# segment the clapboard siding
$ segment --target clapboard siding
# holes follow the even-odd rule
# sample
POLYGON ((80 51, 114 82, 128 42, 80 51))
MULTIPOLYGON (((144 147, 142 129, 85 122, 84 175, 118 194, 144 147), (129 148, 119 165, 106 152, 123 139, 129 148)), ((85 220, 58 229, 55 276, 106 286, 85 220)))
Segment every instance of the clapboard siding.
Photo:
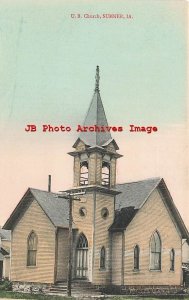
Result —
POLYGON ((68 257, 69 253, 68 235, 69 235, 68 229, 65 229, 59 228, 57 232, 57 268, 56 281, 66 280, 67 276, 68 257))
POLYGON ((113 187, 116 185, 116 159, 114 158, 111 159, 110 174, 110 182, 111 180, 110 184, 112 188, 113 187))
POLYGON ((96 198, 95 222, 95 238, 94 253, 93 278, 93 282, 96 284, 106 284, 110 283, 111 275, 110 266, 111 268, 110 255, 110 240, 109 233, 108 229, 112 223, 114 218, 114 197, 109 195, 101 194, 97 193, 96 198), (100 267, 100 251, 103 246, 105 247, 106 253, 106 268, 101 270, 100 267), (107 207, 109 211, 109 215, 106 220, 102 218, 101 211, 103 207, 107 207))
POLYGON ((112 152, 116 153, 116 150, 114 144, 111 142, 110 144, 106 146, 106 150, 112 152))
POLYGON ((181 284, 181 238, 174 224, 166 207, 165 206, 157 189, 156 189, 128 226, 125 232, 125 258, 124 256, 125 264, 125 273, 124 280, 125 284, 132 285, 179 285, 181 284), (150 239, 155 229, 159 232, 162 244, 162 250, 161 271, 150 271, 150 239), (140 248, 140 271, 136 272, 133 271, 133 262, 134 257, 133 252, 135 244, 138 244, 140 248), (170 251, 173 247, 175 251, 175 271, 170 271, 170 251))
POLYGON ((80 201, 74 201, 73 206, 73 217, 74 225, 79 229, 76 238, 78 237, 80 233, 84 233, 88 241, 89 249, 89 270, 91 270, 93 264, 93 274, 89 274, 89 280, 96 284, 105 284, 110 283, 110 260, 109 262, 110 254, 110 247, 109 234, 108 227, 112 224, 114 217, 114 197, 107 195, 96 193, 85 194, 87 195, 82 196, 80 201), (100 249, 104 246, 106 250, 106 270, 100 270, 100 249), (107 207, 109 211, 109 215, 107 219, 104 220, 101 215, 101 211, 103 207, 107 207), (87 212, 86 217, 81 217, 78 210, 82 207, 85 207, 87 212), (93 237, 95 238, 95 242, 93 241, 93 237))
POLYGON ((80 178, 80 161, 79 156, 75 156, 74 159, 74 187, 77 186, 79 186, 80 178))
POLYGON ((80 234, 82 233, 86 236, 88 243, 88 276, 90 281, 92 281, 92 262, 93 244, 94 222, 93 224, 94 216, 94 194, 93 192, 91 193, 87 193, 87 194, 80 197, 80 201, 73 201, 73 220, 74 226, 78 229, 77 233, 74 234, 73 255, 74 253, 73 262, 73 276, 76 276, 76 252, 77 242, 80 234), (86 211, 86 216, 82 217, 79 212, 80 208, 83 208, 81 207, 85 207, 86 211))
POLYGON ((96 169, 97 169, 96 161, 97 157, 96 159, 96 153, 91 153, 88 160, 89 164, 89 184, 95 184, 97 175, 97 173, 96 169))
MULTIPOLYGON (((102 181, 102 164, 103 158, 102 154, 97 152, 92 152, 94 153, 90 153, 87 162, 88 160, 88 173, 89 171, 88 180, 88 184, 91 185, 101 185, 102 181)), ((74 160, 74 187, 79 186, 80 184, 80 157, 75 155, 74 160)), ((116 159, 112 157, 110 167, 110 185, 111 187, 115 186, 116 182, 116 159)))
POLYGON ((14 229, 12 233, 12 247, 11 251, 12 255, 11 260, 11 281, 26 281, 31 282, 52 283, 54 282, 55 248, 55 228, 50 221, 37 202, 33 200, 23 216, 22 216, 14 229), (27 240, 28 236, 32 230, 36 233, 38 238, 37 253, 37 267, 27 267, 27 240))
POLYGON ((121 285, 122 279, 122 234, 121 232, 117 232, 112 234, 112 284, 117 285, 121 285))
POLYGON ((93 241, 93 218, 94 204, 93 193, 89 193, 91 194, 87 194, 80 197, 81 200, 79 201, 73 201, 73 222, 75 227, 79 229, 78 236, 81 232, 84 233, 88 241, 89 247, 90 248, 92 247, 93 241), (84 217, 80 216, 79 210, 83 207, 85 207, 86 211, 86 216, 84 217))

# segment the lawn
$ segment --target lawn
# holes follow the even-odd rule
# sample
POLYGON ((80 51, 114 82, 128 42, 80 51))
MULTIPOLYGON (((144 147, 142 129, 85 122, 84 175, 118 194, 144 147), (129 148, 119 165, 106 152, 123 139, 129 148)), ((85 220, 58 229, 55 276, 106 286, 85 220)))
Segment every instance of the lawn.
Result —
MULTIPOLYGON (((0 291, 0 299, 4 298, 11 299, 27 299, 50 300, 72 300, 76 299, 76 298, 60 296, 45 295, 29 294, 6 291, 0 291)), ((189 295, 175 296, 170 297, 167 295, 168 296, 154 297, 149 297, 129 296, 112 296, 110 297, 106 296, 105 299, 108 300, 125 300, 134 299, 152 300, 169 299, 189 299, 189 295)), ((94 298, 96 297, 90 298, 94 300, 96 299, 94 298)), ((96 298, 97 300, 98 298, 98 297, 96 298)))
POLYGON ((15 299, 30 299, 47 300, 61 300, 72 299, 72 298, 57 296, 38 295, 36 294, 26 294, 13 292, 7 291, 0 291, 0 299, 4 298, 15 299))

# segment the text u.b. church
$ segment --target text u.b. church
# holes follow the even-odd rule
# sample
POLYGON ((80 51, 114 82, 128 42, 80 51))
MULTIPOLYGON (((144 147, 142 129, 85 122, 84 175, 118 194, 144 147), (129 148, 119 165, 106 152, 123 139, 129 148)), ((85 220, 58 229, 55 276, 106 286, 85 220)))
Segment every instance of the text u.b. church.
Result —
MULTIPOLYGON (((80 201, 73 201, 73 259, 72 277, 79 280, 87 280, 95 285, 114 286, 134 286, 167 285, 180 286, 182 282, 182 239, 189 241, 189 234, 179 213, 175 206, 167 186, 162 178, 152 178, 140 181, 120 184, 116 184, 116 161, 122 156, 117 152, 119 149, 110 132, 98 132, 81 132, 73 146, 74 150, 69 153, 73 158, 74 168, 74 179, 73 188, 69 192, 77 192, 85 189, 85 194, 80 197, 80 201)), ((69 200, 57 197, 56 193, 29 188, 5 224, 4 229, 12 230, 11 263, 11 270, 10 277, 13 282, 25 282, 50 284, 67 279, 67 269, 69 252, 68 241, 69 200)), ((97 66, 95 89, 93 97, 84 122, 85 126, 95 125, 100 126, 108 126, 106 117, 99 91, 99 69, 97 66)))

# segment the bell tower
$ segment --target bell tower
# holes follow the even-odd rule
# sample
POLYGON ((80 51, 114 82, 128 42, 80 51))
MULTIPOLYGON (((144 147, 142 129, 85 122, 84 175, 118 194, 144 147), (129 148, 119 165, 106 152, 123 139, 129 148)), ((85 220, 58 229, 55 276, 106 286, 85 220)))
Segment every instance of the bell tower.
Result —
POLYGON ((76 151, 68 153, 74 156, 74 187, 79 187, 95 185, 101 186, 110 189, 115 187, 116 181, 116 159, 122 156, 115 152, 119 149, 114 139, 112 139, 110 131, 107 130, 108 124, 105 113, 100 94, 99 85, 100 76, 99 75, 99 68, 97 65, 96 72, 96 78, 94 94, 91 102, 83 125, 79 137, 73 146, 76 151))
POLYGON ((116 161, 121 155, 117 153, 118 147, 114 139, 112 139, 110 131, 108 131, 108 124, 105 113, 100 94, 99 85, 100 76, 99 75, 99 67, 97 66, 96 71, 95 84, 95 88, 93 96, 78 138, 72 147, 76 150, 68 153, 74 157, 74 178, 73 187, 69 192, 85 191, 85 195, 81 197, 80 201, 74 201, 73 206, 73 222, 78 231, 75 243, 75 255, 74 259, 75 263, 75 272, 73 276, 80 278, 81 274, 85 274, 86 278, 95 284, 107 284, 111 282, 111 267, 110 238, 108 229, 113 222, 114 218, 115 204, 115 196, 120 193, 116 189, 116 161), (84 262, 81 253, 77 254, 77 238, 79 239, 81 235, 85 235, 88 252, 84 262), (84 273, 80 268, 86 269, 84 273))

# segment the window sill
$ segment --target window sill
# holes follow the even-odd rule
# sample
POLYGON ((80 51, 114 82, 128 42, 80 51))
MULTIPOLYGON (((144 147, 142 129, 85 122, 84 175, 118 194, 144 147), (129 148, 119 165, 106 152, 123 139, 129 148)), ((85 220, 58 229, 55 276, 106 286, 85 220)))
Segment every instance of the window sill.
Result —
POLYGON ((162 272, 162 270, 149 269, 150 272, 162 272))
POLYGON ((106 272, 108 270, 105 268, 99 268, 99 271, 104 272, 102 271, 106 272))
POLYGON ((133 269, 134 274, 135 273, 139 273, 140 271, 140 269, 133 269))
POLYGON ((32 269, 37 268, 37 266, 26 266, 27 268, 31 268, 32 269))

